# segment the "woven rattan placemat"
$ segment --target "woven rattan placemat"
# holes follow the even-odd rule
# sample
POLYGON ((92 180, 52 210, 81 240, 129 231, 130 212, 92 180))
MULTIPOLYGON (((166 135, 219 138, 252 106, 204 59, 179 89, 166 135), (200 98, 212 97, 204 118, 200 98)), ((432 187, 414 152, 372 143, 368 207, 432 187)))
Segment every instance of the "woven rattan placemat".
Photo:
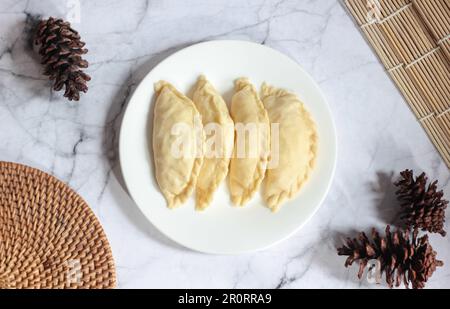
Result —
POLYGON ((54 177, 36 169, 13 163, 0 162, 0 288, 114 288, 116 283, 115 267, 110 247, 107 239, 99 222, 85 201, 65 184, 54 177))
POLYGON ((346 0, 346 5, 384 65, 388 73, 395 82, 418 119, 439 151, 450 169, 450 22, 450 0, 346 0))

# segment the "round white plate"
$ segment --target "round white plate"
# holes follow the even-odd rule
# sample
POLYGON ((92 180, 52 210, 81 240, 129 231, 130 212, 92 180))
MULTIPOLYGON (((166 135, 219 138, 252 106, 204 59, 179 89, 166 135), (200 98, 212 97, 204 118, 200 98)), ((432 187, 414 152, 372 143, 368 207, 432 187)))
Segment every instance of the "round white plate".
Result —
POLYGON ((242 41, 211 41, 191 46, 180 51, 169 57, 153 69, 143 80, 130 99, 123 121, 120 136, 120 161, 123 174, 129 193, 143 213, 154 226, 172 240, 188 248, 206 253, 221 254, 235 254, 264 249, 290 236, 306 223, 319 208, 329 189, 334 173, 336 162, 336 133, 330 110, 322 93, 310 76, 296 63, 286 56, 270 48, 254 43, 242 41), (204 213, 196 212, 194 208, 194 198, 179 209, 169 210, 155 180, 152 152, 152 135, 154 94, 153 85, 160 80, 167 80, 185 94, 192 88, 200 74, 204 74, 229 103, 233 92, 233 83, 236 78, 244 76, 249 78, 257 88, 265 81, 272 85, 288 89, 296 93, 311 113, 317 125, 319 137, 319 150, 316 166, 309 181, 302 189, 296 198, 284 204, 279 212, 274 214, 266 207, 258 193, 245 208, 234 208, 230 201, 226 180, 216 193, 212 205, 204 213))

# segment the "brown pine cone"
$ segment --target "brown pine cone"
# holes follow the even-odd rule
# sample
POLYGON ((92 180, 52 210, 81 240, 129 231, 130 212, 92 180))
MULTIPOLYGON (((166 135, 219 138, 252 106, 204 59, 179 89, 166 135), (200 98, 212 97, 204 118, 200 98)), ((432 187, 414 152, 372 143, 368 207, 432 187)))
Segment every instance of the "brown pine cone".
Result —
POLYGON ((359 266, 358 278, 361 279, 366 267, 371 260, 377 260, 381 266, 380 272, 385 274, 387 283, 390 288, 394 286, 399 287, 402 282, 408 289, 410 285, 415 289, 419 289, 424 288, 425 284, 435 271, 437 267, 443 266, 443 262, 436 259, 436 253, 431 246, 426 235, 418 239, 418 229, 411 233, 409 231, 403 232, 397 231, 393 233, 390 232, 390 226, 386 226, 386 237, 381 237, 377 231, 373 228, 371 241, 362 231, 357 239, 352 239, 348 238, 345 245, 338 249, 338 255, 348 257, 345 263, 346 267, 350 266, 355 262, 359 262, 359 266))
POLYGON ((44 75, 49 76, 49 79, 54 81, 54 91, 60 91, 65 85, 65 91, 64 96, 71 100, 79 101, 80 97, 80 92, 86 93, 88 89, 87 82, 91 79, 89 75, 85 74, 82 70, 88 67, 88 62, 81 57, 89 51, 84 48, 85 43, 81 41, 80 36, 77 31, 71 28, 70 23, 66 22, 61 19, 56 19, 51 17, 47 20, 42 20, 39 24, 37 28, 34 41, 36 45, 40 45, 39 53, 42 57, 42 63, 45 67, 44 75))
POLYGON ((433 233, 439 233, 443 236, 447 235, 444 229, 445 217, 445 211, 449 202, 443 198, 443 191, 437 191, 437 185, 438 181, 435 181, 427 187, 428 178, 424 172, 415 179, 412 170, 407 170, 401 173, 401 179, 394 184, 399 188, 396 194, 401 204, 402 211, 401 218, 405 223, 407 228, 412 229, 418 228, 433 233))

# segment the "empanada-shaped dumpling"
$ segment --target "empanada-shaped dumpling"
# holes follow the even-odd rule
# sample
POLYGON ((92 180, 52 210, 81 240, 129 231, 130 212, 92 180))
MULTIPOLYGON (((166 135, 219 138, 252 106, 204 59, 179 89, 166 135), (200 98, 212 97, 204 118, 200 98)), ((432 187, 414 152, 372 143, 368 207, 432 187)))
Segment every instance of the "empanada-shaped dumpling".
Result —
POLYGON ((198 210, 203 210, 207 208, 212 201, 214 193, 219 185, 228 174, 229 165, 234 145, 234 123, 230 116, 226 103, 204 76, 200 76, 193 93, 193 101, 200 113, 202 118, 206 140, 205 145, 205 154, 203 163, 196 187, 196 206, 198 210))
POLYGON ((279 136, 278 141, 279 145, 277 153, 272 153, 271 158, 264 182, 263 195, 265 200, 270 208, 274 211, 278 210, 282 202, 293 197, 307 180, 314 165, 317 149, 317 135, 315 125, 310 115, 296 95, 281 89, 277 89, 263 84, 262 89, 262 99, 272 124, 279 124, 278 133, 279 136))
POLYGON ((235 146, 230 166, 230 176, 229 183, 232 202, 236 205, 243 206, 248 202, 259 188, 265 174, 270 148, 270 136, 269 119, 266 111, 253 85, 245 78, 241 78, 235 82, 235 93, 232 99, 231 111, 231 115, 235 123, 235 146))
POLYGON ((154 113, 153 136, 153 148, 156 177, 159 186, 167 201, 168 207, 172 209, 183 204, 187 200, 194 190, 203 160, 202 154, 203 140, 203 133, 201 123, 201 117, 193 102, 188 98, 175 89, 172 85, 163 81, 159 81, 155 86, 155 90, 158 96, 155 104, 154 113))

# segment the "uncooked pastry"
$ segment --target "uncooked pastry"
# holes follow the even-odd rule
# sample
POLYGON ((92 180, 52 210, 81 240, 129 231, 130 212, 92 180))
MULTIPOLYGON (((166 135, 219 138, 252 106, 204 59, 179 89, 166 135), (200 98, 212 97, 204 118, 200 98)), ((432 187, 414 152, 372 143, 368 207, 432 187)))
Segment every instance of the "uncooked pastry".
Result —
POLYGON ((230 166, 230 171, 229 184, 232 202, 236 205, 243 206, 248 202, 259 188, 265 174, 270 148, 270 136, 269 119, 266 111, 253 85, 245 78, 240 78, 235 83, 235 93, 232 99, 231 111, 231 115, 235 123, 236 131, 235 146, 230 166), (255 134, 243 134, 242 127, 248 125, 256 130, 255 134))
MULTIPOLYGON (((279 124, 278 134, 279 147, 277 165, 273 168, 269 167, 266 173, 263 188, 263 195, 267 204, 273 211, 277 211, 282 203, 296 194, 307 180, 314 165, 317 152, 317 134, 315 125, 309 113, 295 94, 263 84, 262 89, 262 99, 269 116, 271 124, 275 123, 279 124)), ((274 161, 274 154, 271 154, 271 161, 274 161)))
POLYGON ((203 140, 204 137, 201 125, 201 117, 193 102, 174 88, 169 82, 161 81, 155 84, 155 91, 158 96, 155 105, 154 112, 153 135, 153 149, 156 174, 156 178, 160 188, 167 201, 168 207, 172 209, 177 207, 186 202, 194 190, 203 160, 202 154, 203 140), (177 125, 179 129, 184 128, 184 130, 177 130, 177 125), (178 133, 182 133, 181 137, 178 133))
POLYGON ((228 173, 230 160, 233 151, 234 143, 234 123, 230 116, 226 103, 204 76, 201 76, 198 80, 194 90, 192 98, 194 103, 201 115, 206 139, 206 144, 204 161, 197 181, 196 190, 196 206, 197 210, 205 210, 210 204, 216 190, 228 173))

